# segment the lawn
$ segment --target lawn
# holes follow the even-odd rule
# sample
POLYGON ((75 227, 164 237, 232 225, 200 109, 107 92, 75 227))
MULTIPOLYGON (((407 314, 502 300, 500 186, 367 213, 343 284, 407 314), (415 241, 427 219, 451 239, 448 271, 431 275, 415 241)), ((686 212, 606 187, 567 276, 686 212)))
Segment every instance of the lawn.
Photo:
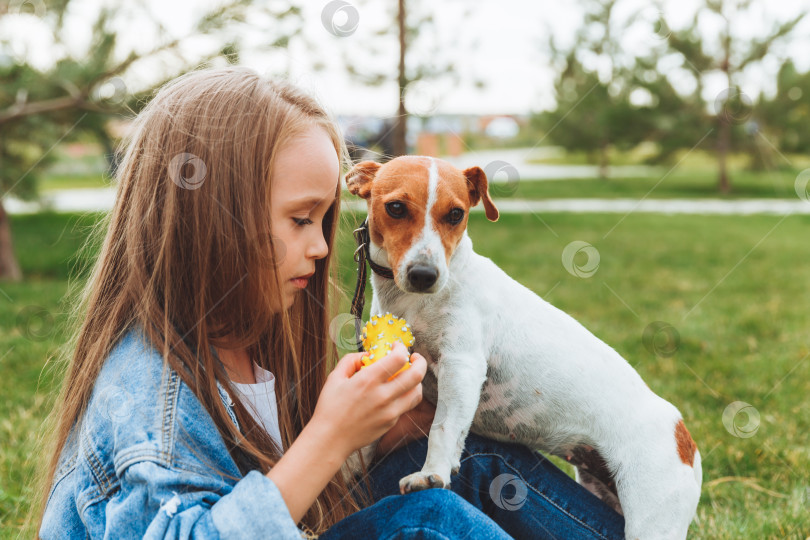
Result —
POLYGON ((730 199, 761 198, 797 198, 796 180, 800 170, 778 170, 759 172, 740 170, 731 172, 731 192, 723 195, 717 191, 717 174, 714 170, 702 169, 662 168, 660 175, 637 178, 616 178, 602 179, 596 178, 534 181, 521 179, 502 183, 495 183, 490 186, 490 193, 496 198, 550 199, 565 198, 607 198, 694 199, 707 198, 730 199))
MULTIPOLYGON (((535 182, 530 179, 519 179, 493 185, 493 196, 534 199, 565 198, 716 198, 729 199, 752 198, 796 198, 796 177, 804 170, 810 168, 810 158, 803 155, 791 155, 773 154, 769 166, 764 170, 750 170, 750 156, 742 152, 731 154, 727 160, 731 186, 730 194, 720 194, 717 189, 718 180, 716 156, 704 150, 682 150, 672 157, 671 162, 657 165, 647 176, 631 178, 616 176, 609 170, 609 179, 591 178, 535 182)), ((527 153, 529 163, 552 165, 581 165, 592 164, 583 153, 567 152, 559 148, 539 147, 527 153)), ((610 162, 615 166, 644 165, 644 159, 650 156, 649 145, 642 144, 635 150, 628 152, 614 151, 610 162)))
POLYGON ((94 188, 104 188, 114 186, 113 180, 108 176, 104 174, 67 174, 61 175, 52 174, 42 177, 39 181, 38 188, 44 193, 56 190, 94 188))
MULTIPOLYGON (((698 522, 692 525, 690 539, 803 539, 810 535, 810 414, 809 312, 810 286, 805 268, 810 258, 810 216, 670 216, 631 214, 617 226, 621 216, 606 214, 521 214, 505 215, 495 224, 474 213, 469 228, 477 251, 493 259, 512 276, 576 318, 627 358, 654 391, 678 406, 703 456, 704 482, 698 522), (575 240, 590 243, 599 255, 598 269, 587 266, 595 261, 591 247, 563 260, 565 247, 575 240), (735 402, 751 404, 752 408, 733 416, 735 402)), ((35 435, 55 388, 54 377, 42 365, 65 339, 60 324, 65 320, 63 298, 77 250, 95 216, 44 214, 12 217, 16 246, 27 280, 20 284, 0 283, 0 390, 0 522, 4 537, 14 537, 31 494, 25 488, 38 452, 35 435)), ((347 214, 339 240, 341 280, 349 295, 354 284, 353 241, 349 230, 358 216, 347 214)))
MULTIPOLYGON (((800 171, 791 169, 757 172, 742 170, 732 172, 732 191, 724 195, 717 191, 716 171, 709 169, 662 168, 660 174, 636 178, 617 177, 606 179, 595 178, 544 180, 521 179, 490 183, 490 192, 493 198, 545 200, 563 198, 644 198, 658 199, 681 198, 689 199, 700 198, 738 199, 753 198, 796 198, 796 180, 800 171)), ((116 185, 110 179, 102 175, 86 174, 87 175, 45 176, 39 185, 44 195, 54 190, 88 188, 104 188, 116 185)))
MULTIPOLYGON (((731 154, 728 165, 731 182, 731 193, 721 195, 717 189, 717 167, 714 154, 702 150, 684 151, 673 156, 671 163, 648 167, 641 177, 612 176, 608 179, 592 178, 560 179, 536 181, 531 178, 508 178, 505 171, 494 174, 496 182, 491 179, 490 192, 494 198, 554 199, 559 198, 712 198, 731 199, 754 198, 796 198, 796 178, 804 170, 810 168, 810 157, 799 155, 773 155, 774 161, 768 170, 752 171, 748 165, 750 157, 743 153, 731 154)), ((67 189, 111 187, 115 185, 107 173, 102 173, 106 166, 99 149, 95 152, 76 159, 63 154, 57 161, 39 180, 39 187, 43 193, 67 189)), ((527 162, 549 165, 582 165, 591 164, 585 154, 565 152, 561 148, 541 146, 525 150, 527 162)), ((642 165, 650 150, 642 145, 638 149, 630 152, 613 151, 612 163, 617 166, 642 165)), ((483 169, 487 163, 479 163, 483 169)))

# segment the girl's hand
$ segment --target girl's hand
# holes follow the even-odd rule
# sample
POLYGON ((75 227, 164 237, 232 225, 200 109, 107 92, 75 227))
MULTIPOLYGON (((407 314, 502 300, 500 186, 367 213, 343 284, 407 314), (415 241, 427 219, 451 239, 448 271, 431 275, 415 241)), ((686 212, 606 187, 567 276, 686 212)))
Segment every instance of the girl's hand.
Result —
POLYGON ((328 377, 319 397, 312 419, 308 425, 319 430, 334 451, 339 451, 345 459, 353 452, 379 439, 396 425, 402 414, 412 409, 422 401, 422 382, 427 368, 425 359, 417 353, 411 356, 412 366, 390 381, 386 380, 396 373, 408 360, 407 349, 398 341, 389 354, 360 371, 362 353, 351 353, 344 356, 328 377))
POLYGON ((430 401, 423 399, 411 410, 404 413, 393 427, 383 435, 376 448, 376 454, 383 456, 408 443, 428 436, 435 415, 436 407, 430 401))

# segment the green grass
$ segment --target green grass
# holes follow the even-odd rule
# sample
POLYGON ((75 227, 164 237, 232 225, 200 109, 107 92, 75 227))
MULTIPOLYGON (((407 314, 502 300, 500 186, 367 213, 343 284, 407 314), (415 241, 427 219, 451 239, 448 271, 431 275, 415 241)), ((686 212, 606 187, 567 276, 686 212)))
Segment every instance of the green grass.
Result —
POLYGON ((68 286, 68 279, 77 260, 74 256, 84 241, 88 228, 95 220, 94 216, 39 214, 12 217, 12 229, 17 256, 27 279, 20 283, 0 283, 0 418, 0 535, 5 538, 13 536, 25 514, 31 495, 28 484, 36 463, 31 459, 38 455, 37 434, 41 422, 49 409, 58 386, 51 370, 42 370, 45 362, 65 340, 63 329, 66 307, 62 301, 68 286))
MULTIPOLYGON (((730 155, 729 163, 732 191, 728 194, 720 194, 717 189, 716 157, 711 153, 701 150, 690 151, 684 150, 673 157, 673 164, 650 167, 643 177, 612 177, 606 180, 597 178, 534 181, 530 177, 507 183, 491 183, 490 190, 494 198, 552 199, 557 198, 718 198, 729 199, 752 198, 796 198, 795 182, 800 171, 810 168, 810 157, 800 155, 774 156, 774 168, 766 171, 751 171, 746 167, 750 157, 741 153, 730 155)), ((59 189, 100 188, 113 186, 112 179, 106 175, 95 172, 100 166, 100 156, 84 156, 78 163, 65 157, 50 171, 44 173, 39 181, 40 190, 45 193, 59 189)), ((589 157, 581 152, 567 152, 559 148, 539 147, 527 151, 528 162, 555 165, 579 165, 590 164, 589 157)), ((650 145, 642 145, 629 152, 612 151, 611 162, 615 166, 640 165, 651 155, 650 145)))
POLYGON ((705 170, 688 170, 677 168, 671 171, 664 167, 659 175, 640 178, 572 179, 542 181, 520 180, 516 182, 490 185, 490 193, 495 198, 519 198, 540 200, 562 198, 634 198, 665 199, 676 198, 695 199, 708 198, 731 199, 758 198, 797 198, 795 183, 800 171, 780 170, 767 172, 735 171, 731 173, 731 193, 724 195, 717 190, 717 175, 715 171, 705 170))
MULTIPOLYGON (((515 278, 573 316, 627 358, 653 390, 679 407, 703 456, 704 482, 698 522, 692 526, 690 539, 805 539, 810 533, 810 468, 810 414, 810 338, 810 282, 807 278, 809 216, 670 216, 631 214, 606 235, 622 219, 618 215, 582 214, 505 215, 495 224, 474 213, 468 229, 478 252, 491 258, 515 278), (600 265, 592 278, 571 275, 562 264, 563 249, 575 239, 590 243, 599 251, 600 265), (759 428, 751 438, 734 437, 723 423, 723 411, 736 400, 750 403, 760 414, 759 428), (646 327, 657 320, 673 325, 680 337, 675 355, 653 354, 641 338, 646 327)), ((61 299, 66 289, 70 261, 84 235, 81 227, 92 222, 92 216, 45 215, 13 216, 13 231, 20 260, 28 279, 20 284, 0 283, 0 352, 0 449, 0 521, 4 537, 13 537, 32 494, 26 488, 38 451, 34 437, 56 386, 52 377, 40 374, 46 358, 66 339, 58 326, 65 319, 61 299), (32 304, 52 312, 55 323, 27 331, 17 314, 32 304), (29 339, 32 331, 45 338, 29 339)), ((354 285, 353 241, 348 230, 356 216, 349 213, 338 244, 342 283, 349 294, 354 285)), ((577 266, 585 263, 583 254, 572 259, 577 266)))
MULTIPOLYGON (((761 172, 741 170, 732 172, 732 192, 726 195, 718 193, 716 172, 709 169, 687 169, 677 168, 671 172, 666 168, 660 168, 660 174, 639 178, 611 178, 606 180, 597 178, 534 181, 530 179, 521 179, 516 182, 502 184, 496 183, 490 184, 490 193, 495 198, 519 198, 540 200, 559 198, 707 198, 739 199, 744 198, 796 198, 795 183, 799 170, 780 170, 761 172)), ((42 178, 39 185, 42 192, 65 189, 100 188, 115 186, 110 179, 101 175, 83 175, 47 176, 42 178)))
MULTIPOLYGON (((688 151, 684 150, 673 156, 672 164, 655 166, 645 177, 637 178, 613 177, 609 178, 565 179, 538 182, 524 179, 509 183, 492 185, 490 189, 495 197, 537 199, 570 198, 716 198, 729 199, 752 198, 793 198, 797 196, 795 186, 796 178, 800 172, 810 167, 810 157, 802 155, 773 156, 773 168, 762 171, 753 171, 748 168, 750 156, 740 153, 730 155, 728 161, 729 173, 731 181, 731 193, 719 194, 716 157, 713 153, 701 150, 688 151)), ((588 155, 580 152, 566 152, 561 148, 557 153, 541 147, 530 154, 529 162, 553 165, 580 165, 593 164, 588 155)), ((650 145, 642 145, 629 152, 612 151, 611 164, 615 166, 642 165, 645 159, 652 155, 650 145)))
MULTIPOLYGON (((563 147, 553 146, 539 146, 532 149, 527 158, 530 163, 564 165, 596 165, 595 155, 579 151, 566 151, 563 147)), ((656 144, 648 142, 644 142, 629 151, 622 151, 611 147, 608 152, 609 164, 614 166, 633 165, 643 165, 653 161, 658 152, 656 144)), ((686 168, 693 169, 717 169, 717 155, 713 150, 684 148, 675 152, 670 159, 672 163, 679 163, 686 168)), ((774 166, 783 166, 787 164, 800 169, 810 167, 810 156, 802 154, 784 154, 778 153, 773 149, 768 149, 766 153, 768 163, 774 166)), ((731 169, 740 170, 744 169, 752 163, 752 154, 745 152, 735 152, 728 155, 727 162, 731 169)))
POLYGON ((103 188, 113 186, 112 179, 103 174, 66 174, 64 175, 47 175, 42 177, 39 181, 39 187, 42 192, 46 192, 56 190, 90 188, 103 188))
MULTIPOLYGON (((754 199, 798 199, 796 185, 800 170, 784 169, 769 171, 736 170, 731 172, 731 193, 723 194, 718 191, 717 172, 711 169, 660 168, 659 173, 641 177, 583 178, 541 180, 521 179, 489 183, 489 193, 495 200, 506 199, 548 200, 553 199, 618 199, 622 198, 639 199, 720 199, 731 200, 754 199)), ((346 199, 354 199, 346 191, 346 199)))
MULTIPOLYGON (((732 199, 755 198, 796 198, 795 183, 799 171, 782 170, 766 172, 736 171, 732 173, 732 193, 721 195, 717 190, 716 172, 708 170, 689 170, 677 169, 670 173, 663 167, 659 175, 637 178, 611 178, 606 180, 597 178, 534 181, 530 179, 521 179, 516 182, 503 184, 495 183, 490 184, 490 193, 495 198, 540 200, 562 198, 649 198, 653 199, 676 198, 713 198, 732 199)), ((70 176, 45 176, 39 183, 42 194, 55 190, 114 187, 110 179, 100 175, 74 175, 70 176)))

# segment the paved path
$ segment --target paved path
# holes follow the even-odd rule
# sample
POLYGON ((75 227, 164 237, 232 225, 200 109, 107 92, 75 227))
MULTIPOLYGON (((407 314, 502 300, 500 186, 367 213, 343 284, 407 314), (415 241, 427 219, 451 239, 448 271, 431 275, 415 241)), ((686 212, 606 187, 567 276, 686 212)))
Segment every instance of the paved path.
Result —
MULTIPOLYGON (((559 199, 532 200, 512 199, 496 199, 496 204, 502 213, 551 213, 560 212, 583 213, 618 213, 623 214, 632 212, 666 214, 746 215, 757 214, 783 215, 788 214, 810 214, 810 202, 798 198, 792 199, 751 199, 733 200, 711 199, 559 199)), ((2 201, 7 211, 13 214, 29 213, 47 210, 62 212, 87 211, 106 211, 112 207, 115 196, 115 188, 91 188, 47 192, 43 195, 41 203, 24 202, 11 198, 2 201)), ((365 210, 365 202, 348 196, 343 203, 344 209, 365 210)), ((482 211, 480 205, 472 211, 482 211)))
POLYGON ((44 210, 51 210, 59 212, 105 211, 112 208, 115 198, 116 188, 111 187, 103 188, 80 188, 75 189, 46 191, 41 194, 40 202, 21 201, 12 197, 4 198, 3 203, 6 210, 12 214, 34 213, 44 210))
MULTIPOLYGON (((598 167, 593 165, 564 165, 533 163, 527 160, 559 155, 559 149, 554 147, 539 147, 533 148, 483 150, 468 152, 456 157, 443 156, 442 158, 461 169, 477 165, 489 173, 501 172, 497 174, 490 174, 490 180, 495 182, 512 181, 535 181, 569 179, 592 179, 598 177, 598 167)), ((643 178, 661 176, 664 172, 663 167, 639 166, 610 166, 609 173, 611 177, 624 178, 643 178)))

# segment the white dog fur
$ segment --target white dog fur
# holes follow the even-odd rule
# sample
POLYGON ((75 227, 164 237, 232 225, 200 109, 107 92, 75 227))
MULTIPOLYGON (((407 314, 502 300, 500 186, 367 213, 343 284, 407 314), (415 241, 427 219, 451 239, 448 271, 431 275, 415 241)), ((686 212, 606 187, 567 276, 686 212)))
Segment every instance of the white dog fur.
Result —
MULTIPOLYGON (((374 198, 384 198, 398 182, 427 183, 409 192, 408 209, 422 203, 418 231, 393 270, 394 281, 372 273, 373 297, 370 314, 392 313, 409 321, 416 339, 414 349, 428 360, 428 371, 423 382, 423 396, 438 406, 429 435, 427 458, 423 468, 399 481, 402 493, 433 487, 447 487, 458 466, 468 431, 501 441, 521 443, 529 448, 560 456, 577 466, 577 480, 625 516, 627 539, 683 539, 695 514, 701 487, 701 459, 676 407, 652 392, 626 360, 570 316, 562 312, 513 279, 487 258, 475 253, 466 229, 466 211, 482 198, 489 218, 494 206, 487 192, 486 178, 478 167, 461 171, 438 159, 407 155, 383 166, 369 162, 360 163, 346 176, 349 190, 367 199, 372 242, 369 254, 378 265, 393 267, 386 246, 387 219, 374 198), (442 193, 462 193, 465 188, 482 191, 470 195, 456 245, 448 253, 434 208, 442 193), (423 292, 413 292, 406 276, 414 265, 432 268, 438 273, 435 284, 423 292), (452 184, 450 191, 438 188, 443 181, 452 184), (459 187, 461 173, 468 185, 459 187)), ((363 452, 367 460, 373 453, 373 444, 363 452)))

